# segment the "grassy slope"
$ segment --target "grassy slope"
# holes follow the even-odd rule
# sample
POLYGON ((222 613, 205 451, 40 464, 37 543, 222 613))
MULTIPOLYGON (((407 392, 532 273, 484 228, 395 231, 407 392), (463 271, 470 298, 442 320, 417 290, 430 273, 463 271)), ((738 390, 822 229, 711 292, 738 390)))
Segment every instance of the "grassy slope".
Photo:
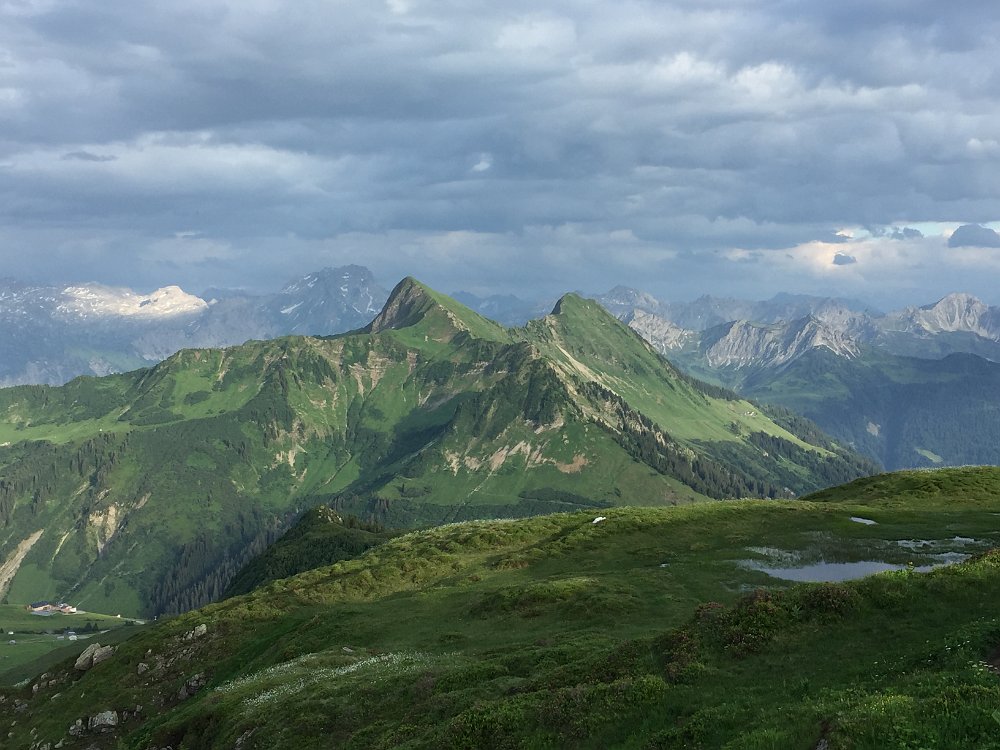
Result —
POLYGON ((136 614, 181 611, 219 597, 229 579, 302 510, 322 503, 394 526, 416 526, 473 518, 506 517, 618 505, 669 505, 704 499, 706 494, 772 494, 816 488, 865 471, 865 467, 819 446, 812 449, 762 415, 746 416, 749 404, 710 393, 686 380, 612 317, 570 294, 557 314, 525 330, 506 330, 410 279, 403 281, 369 330, 327 339, 291 337, 221 350, 185 350, 152 369, 100 379, 80 378, 61 388, 0 389, 0 432, 13 444, 0 448, 0 551, 5 556, 41 529, 45 532, 27 554, 6 598, 13 604, 45 597, 68 598, 90 609, 136 614), (625 407, 586 391, 587 379, 595 379, 624 398, 625 407), (752 435, 783 437, 785 446, 752 444, 752 435), (650 427, 624 439, 646 410, 650 427), (668 445, 673 463, 655 463, 668 445), (678 463, 687 475, 672 474, 678 463))
POLYGON ((355 557, 400 533, 350 519, 344 520, 325 505, 306 512, 289 531, 241 570, 227 588, 224 596, 229 597, 247 593, 272 581, 355 557))
POLYGON ((747 415, 758 410, 752 404, 736 397, 723 398, 685 378, 639 336, 611 316, 596 302, 571 294, 561 299, 553 315, 529 323, 526 329, 528 339, 537 342, 544 352, 569 370, 598 381, 623 397, 634 408, 653 419, 679 440, 705 442, 738 442, 740 432, 761 431, 784 438, 803 447, 808 447, 799 438, 774 424, 765 417, 747 415), (742 429, 738 432, 729 428, 735 421, 742 429))
POLYGON ((10 684, 38 674, 51 664, 55 664, 70 655, 76 655, 86 647, 94 631, 125 630, 129 633, 135 632, 128 619, 88 611, 67 615, 60 613, 45 617, 32 614, 20 606, 0 605, 0 669, 0 684, 10 684), (57 638, 66 630, 75 630, 82 640, 71 642, 57 638))
POLYGON ((139 703, 155 707, 125 724, 124 747, 229 748, 242 736, 244 748, 403 747, 641 747, 814 748, 822 737, 832 748, 999 747, 993 713, 1000 698, 1000 681, 987 664, 1000 646, 1000 557, 994 554, 926 575, 903 570, 852 583, 790 586, 735 564, 755 545, 792 550, 818 547, 827 559, 866 559, 887 553, 894 540, 976 538, 980 548, 997 544, 995 514, 1000 511, 1000 469, 979 469, 879 477, 800 501, 717 503, 679 508, 614 509, 596 526, 590 514, 568 514, 505 522, 474 522, 405 535, 350 561, 307 573, 156 626, 121 646, 114 659, 81 676, 56 671, 59 686, 41 691, 18 718, 13 737, 58 741, 75 718, 139 703), (172 696, 196 672, 208 677, 208 688, 180 704, 172 696), (138 676, 136 665, 188 649, 180 660, 138 676), (209 627, 206 637, 189 646, 182 636, 202 622, 209 627), (850 522, 854 514, 879 521, 877 527, 850 522), (743 594, 763 584, 771 593, 743 594))

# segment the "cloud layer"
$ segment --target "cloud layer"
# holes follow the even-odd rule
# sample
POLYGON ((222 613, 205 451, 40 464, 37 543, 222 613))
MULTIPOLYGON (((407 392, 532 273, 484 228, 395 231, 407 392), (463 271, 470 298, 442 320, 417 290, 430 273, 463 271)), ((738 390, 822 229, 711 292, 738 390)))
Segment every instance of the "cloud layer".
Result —
POLYGON ((704 292, 760 297, 780 290, 885 295, 887 272, 919 301, 955 288, 995 296, 997 263, 986 245, 948 240, 1000 218, 1000 70, 994 53, 1000 18, 990 2, 954 2, 945 13, 931 0, 819 3, 804 0, 571 2, 435 2, 412 0, 277 3, 271 0, 132 1, 0 0, 0 259, 11 276, 85 278, 150 287, 163 284, 275 286, 274 280, 330 263, 368 263, 386 282, 410 272, 450 290, 545 292, 628 283, 682 299, 704 292))

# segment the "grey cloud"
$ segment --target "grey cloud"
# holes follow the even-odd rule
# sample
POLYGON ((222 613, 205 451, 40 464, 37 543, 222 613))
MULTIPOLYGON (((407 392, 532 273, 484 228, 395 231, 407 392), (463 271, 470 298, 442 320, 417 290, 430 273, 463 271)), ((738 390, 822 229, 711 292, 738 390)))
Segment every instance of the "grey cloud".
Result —
POLYGON ((78 151, 67 152, 60 157, 63 160, 75 160, 95 162, 107 162, 114 161, 117 157, 110 155, 101 155, 82 150, 78 151))
POLYGON ((837 253, 832 260, 832 264, 835 265, 840 266, 856 264, 858 262, 856 257, 841 253, 837 253))
MULTIPOLYGON (((932 1, 826 4, 796 0, 752 0, 746 3, 635 0, 622 4, 412 3, 406 14, 374 1, 230 4, 215 0, 163 3, 111 1, 38 6, 34 15, 0 15, 0 91, 12 93, 0 102, 0 260, 30 276, 56 260, 94 276, 160 284, 190 278, 196 286, 266 285, 282 267, 371 260, 389 284, 402 272, 444 281, 446 288, 478 287, 488 279, 515 291, 549 277, 589 289, 589 280, 657 278, 663 288, 717 292, 715 284, 773 283, 732 270, 732 249, 756 260, 810 241, 842 242, 841 228, 1000 215, 1000 149, 993 136, 1000 113, 1000 71, 991 41, 1000 28, 986 3, 958 3, 945 14, 932 1), (200 231, 230 255, 160 257, 155 248, 181 231, 200 231), (442 236, 465 249, 444 254, 436 244, 442 236), (635 243, 600 242, 627 229, 635 243), (456 261, 470 278, 451 281, 456 261), (560 262, 585 262, 587 267, 560 270, 560 262), (488 153, 489 169, 471 170, 488 153), (496 261, 504 246, 513 262, 496 261)), ((793 291, 814 281, 792 275, 772 282, 793 291)), ((905 227, 891 232, 902 245, 921 239, 905 227)))
POLYGON ((1000 234, 991 228, 976 224, 966 224, 957 228, 948 240, 948 246, 953 248, 962 247, 1000 248, 1000 234))

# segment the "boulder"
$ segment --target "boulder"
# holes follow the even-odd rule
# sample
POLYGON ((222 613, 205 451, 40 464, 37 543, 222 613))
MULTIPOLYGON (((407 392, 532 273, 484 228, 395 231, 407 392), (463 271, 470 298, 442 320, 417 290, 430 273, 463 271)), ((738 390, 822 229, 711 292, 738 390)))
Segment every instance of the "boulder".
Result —
POLYGON ((111 731, 118 726, 119 722, 118 712, 110 710, 91 716, 88 723, 90 731, 105 732, 111 731))
POLYGON ((203 673, 198 673, 191 677, 180 689, 177 696, 179 700, 185 700, 194 695, 203 687, 207 684, 207 679, 203 673))
POLYGON ((106 646, 97 649, 94 654, 92 664, 94 666, 110 658, 114 653, 114 647, 110 646, 106 646))
POLYGON ((184 635, 184 640, 192 640, 197 639, 203 636, 207 633, 207 625, 203 623, 195 627, 195 628, 184 635))
POLYGON ((102 646, 98 642, 88 646, 79 656, 74 665, 75 669, 82 671, 86 671, 97 664, 107 660, 114 654, 114 648, 110 646, 102 646))

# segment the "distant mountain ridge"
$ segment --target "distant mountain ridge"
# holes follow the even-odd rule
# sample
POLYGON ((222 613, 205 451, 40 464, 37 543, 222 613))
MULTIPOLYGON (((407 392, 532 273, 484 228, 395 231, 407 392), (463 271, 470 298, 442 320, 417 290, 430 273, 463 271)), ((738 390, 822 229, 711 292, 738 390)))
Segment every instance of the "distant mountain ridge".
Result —
POLYGON ((379 309, 389 293, 377 284, 369 270, 359 265, 323 269, 290 282, 274 295, 252 295, 236 290, 215 290, 211 296, 199 297, 172 285, 144 295, 129 289, 96 284, 78 284, 62 287, 29 285, 9 280, 0 283, 0 385, 39 384, 60 384, 82 374, 102 375, 129 370, 159 362, 182 348, 223 346, 289 334, 329 335, 364 326, 379 309))
POLYGON ((705 296, 689 303, 668 303, 635 289, 618 287, 594 298, 648 339, 664 355, 699 348, 711 367, 768 367, 792 361, 810 349, 824 347, 843 357, 856 357, 860 346, 868 345, 893 354, 937 359, 952 353, 971 353, 1000 361, 1000 307, 991 307, 969 294, 951 293, 934 303, 884 314, 865 307, 862 303, 846 299, 780 294, 770 300, 755 302, 705 296), (805 339, 793 332, 812 329, 805 339), (740 352, 732 350, 738 338, 740 352), (719 349, 717 345, 724 340, 726 345, 719 349))
POLYGON ((876 459, 889 470, 930 466, 1000 463, 1000 311, 967 294, 950 294, 935 303, 879 315, 833 299, 784 296, 759 304, 701 298, 687 308, 661 303, 642 293, 617 287, 601 298, 613 310, 631 302, 660 312, 650 312, 636 306, 619 317, 686 373, 736 390, 746 397, 786 407, 806 417, 843 442, 876 459), (664 316, 671 315, 700 324, 706 320, 706 310, 715 314, 750 313, 773 322, 740 319, 697 330, 683 328, 664 316), (780 316, 805 310, 810 314, 785 320, 780 316))
POLYGON ((779 323, 810 316, 825 322, 862 320, 866 317, 876 317, 881 315, 861 302, 849 299, 783 293, 764 301, 753 301, 704 295, 688 303, 663 301, 646 292, 618 285, 606 293, 593 297, 616 316, 632 313, 636 309, 659 316, 686 330, 703 331, 725 323, 741 320, 767 324, 779 323))

